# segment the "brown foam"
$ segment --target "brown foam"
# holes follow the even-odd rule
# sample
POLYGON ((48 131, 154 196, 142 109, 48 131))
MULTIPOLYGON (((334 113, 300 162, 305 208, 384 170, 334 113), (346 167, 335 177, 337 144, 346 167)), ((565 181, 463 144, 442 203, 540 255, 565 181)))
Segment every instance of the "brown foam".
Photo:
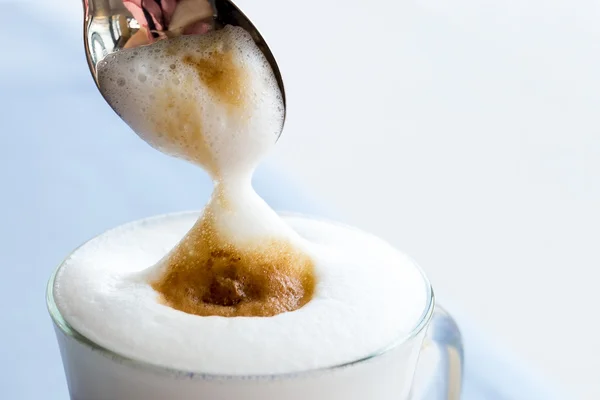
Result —
MULTIPOLYGON (((219 172, 211 150, 204 135, 201 114, 197 101, 181 94, 182 89, 175 87, 170 83, 179 76, 176 71, 183 64, 193 68, 199 80, 212 96, 226 105, 241 109, 244 103, 247 76, 247 72, 241 66, 237 65, 233 51, 227 42, 228 38, 215 35, 215 40, 208 49, 199 54, 192 53, 189 47, 178 41, 168 41, 166 48, 166 52, 171 55, 177 56, 182 64, 175 62, 165 71, 165 83, 156 88, 153 97, 150 101, 149 119, 154 129, 162 138, 165 143, 165 148, 176 146, 177 150, 175 155, 192 162, 201 164, 214 178, 219 172)), ((184 87, 194 87, 193 75, 189 75, 186 81, 179 83, 184 87)))
POLYGON ((266 317, 298 309, 307 303, 313 296, 315 285, 314 267, 311 258, 285 240, 269 238, 263 238, 250 245, 239 249, 216 232, 212 218, 205 214, 180 243, 161 262, 161 276, 151 282, 152 287, 161 295, 162 301, 171 307, 187 313, 203 316, 223 316, 227 317, 242 316, 266 317))
POLYGON ((158 134, 160 141, 165 143, 165 147, 176 146, 178 156, 191 162, 200 164, 210 173, 214 176, 218 171, 214 158, 203 133, 202 119, 197 106, 194 102, 186 99, 179 95, 174 88, 165 85, 154 92, 154 98, 150 101, 149 120, 158 134))
POLYGON ((229 105, 238 107, 243 105, 246 76, 245 71, 236 64, 233 53, 231 49, 227 50, 214 46, 212 50, 201 56, 197 56, 192 54, 186 54, 182 59, 183 63, 195 69, 199 78, 211 93, 221 101, 229 105))

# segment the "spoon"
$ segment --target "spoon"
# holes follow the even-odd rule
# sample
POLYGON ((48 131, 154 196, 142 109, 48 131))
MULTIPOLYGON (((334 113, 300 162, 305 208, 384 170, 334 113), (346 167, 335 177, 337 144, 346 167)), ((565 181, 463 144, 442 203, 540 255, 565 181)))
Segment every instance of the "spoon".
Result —
POLYGON ((178 35, 197 34, 220 29, 227 25, 239 26, 248 32, 271 66, 283 98, 284 108, 286 104, 283 81, 276 61, 266 42, 251 21, 229 0, 83 0, 84 10, 84 43, 88 64, 94 80, 98 87, 97 64, 108 55, 125 49, 147 45, 154 41, 178 35))

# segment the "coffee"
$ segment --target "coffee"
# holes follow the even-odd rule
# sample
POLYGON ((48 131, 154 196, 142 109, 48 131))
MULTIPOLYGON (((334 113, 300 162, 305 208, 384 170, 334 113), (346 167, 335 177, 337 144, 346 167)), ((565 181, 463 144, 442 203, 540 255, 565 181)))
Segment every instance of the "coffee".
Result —
POLYGON ((300 217, 280 218, 252 189, 251 176, 260 159, 273 147, 284 120, 283 99, 270 66, 247 32, 240 28, 230 27, 203 35, 172 38, 144 47, 120 51, 107 57, 97 66, 100 91, 141 138, 157 149, 202 166, 216 182, 213 195, 196 221, 189 215, 129 224, 98 237, 73 253, 56 275, 54 294, 59 311, 76 330, 102 346, 126 357, 176 369, 221 374, 273 374, 327 367, 356 360, 379 351, 400 337, 408 336, 421 319, 427 300, 427 284, 419 271, 406 257, 381 240, 354 229, 300 217))
POLYGON ((159 293, 166 304, 178 310, 202 316, 218 315, 225 316, 270 316, 300 308, 310 300, 314 291, 315 282, 312 259, 290 242, 274 238, 262 238, 251 245, 239 246, 231 243, 218 232, 210 214, 206 213, 169 255, 156 278, 150 280, 152 287, 159 293))
MULTIPOLYGON (((384 241, 370 234, 350 227, 300 216, 286 216, 283 221, 299 236, 302 247, 313 261, 317 281, 312 299, 296 311, 281 313, 271 317, 203 317, 179 311, 163 304, 156 292, 140 275, 157 262, 196 224, 199 214, 180 214, 154 218, 121 226, 99 236, 78 249, 68 258, 58 272, 54 288, 54 298, 61 313, 76 330, 97 344, 129 358, 184 371, 231 375, 247 375, 288 373, 332 366, 354 361, 377 352, 409 334, 420 321, 428 300, 427 283, 418 269, 409 258, 384 241)), ((376 372, 378 377, 387 374, 384 370, 376 372)), ((395 381, 401 378, 395 369, 395 381)))

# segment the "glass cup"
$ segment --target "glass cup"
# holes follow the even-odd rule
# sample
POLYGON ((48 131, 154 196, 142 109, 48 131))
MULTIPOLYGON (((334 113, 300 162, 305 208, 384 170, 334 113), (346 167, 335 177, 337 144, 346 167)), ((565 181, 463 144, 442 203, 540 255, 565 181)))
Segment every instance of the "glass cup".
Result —
MULTIPOLYGON (((207 374, 200 371, 181 371, 132 359, 116 353, 88 339, 69 325, 56 306, 53 292, 55 277, 62 265, 56 269, 50 279, 47 292, 47 305, 54 324, 70 394, 72 400, 334 400, 367 400, 442 399, 456 400, 460 398, 463 367, 463 351, 460 333, 455 322, 443 309, 436 305, 432 288, 424 274, 428 294, 428 300, 420 321, 408 335, 400 337, 382 349, 350 362, 325 368, 292 373, 269 375, 232 376, 207 374)), ((167 219, 183 215, 179 213, 155 217, 167 219)), ((199 213, 185 213, 193 216, 199 213)))

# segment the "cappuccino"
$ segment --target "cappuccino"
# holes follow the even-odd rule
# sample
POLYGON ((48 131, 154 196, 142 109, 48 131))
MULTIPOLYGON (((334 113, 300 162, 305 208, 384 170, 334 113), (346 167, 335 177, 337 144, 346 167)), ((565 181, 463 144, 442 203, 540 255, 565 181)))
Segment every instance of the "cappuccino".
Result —
POLYGON ((229 27, 203 35, 178 37, 108 55, 98 66, 98 81, 102 93, 139 136, 156 149, 201 166, 212 176, 216 188, 200 216, 187 214, 132 223, 103 234, 77 250, 58 271, 53 292, 58 309, 68 323, 86 337, 105 348, 132 359, 179 370, 228 375, 278 374, 317 369, 347 363, 372 355, 402 337, 408 337, 422 319, 428 300, 428 285, 417 267, 406 257, 381 240, 355 229, 301 217, 280 218, 252 189, 251 175, 262 157, 274 146, 284 120, 283 99, 269 64, 248 33, 239 27, 229 27))
POLYGON ((282 219, 298 236, 303 248, 313 261, 317 281, 312 299, 299 309, 269 317, 202 317, 174 309, 164 304, 150 284, 139 278, 139 274, 159 261, 196 223, 199 214, 180 214, 175 216, 157 217, 125 225, 104 233, 81 247, 67 259, 57 274, 54 290, 54 297, 61 314, 81 334, 104 347, 129 358, 184 371, 231 375, 254 375, 296 372, 342 364, 366 357, 409 335, 420 321, 428 300, 427 283, 419 270, 410 259, 379 238, 353 228, 299 216, 290 216, 282 219))

